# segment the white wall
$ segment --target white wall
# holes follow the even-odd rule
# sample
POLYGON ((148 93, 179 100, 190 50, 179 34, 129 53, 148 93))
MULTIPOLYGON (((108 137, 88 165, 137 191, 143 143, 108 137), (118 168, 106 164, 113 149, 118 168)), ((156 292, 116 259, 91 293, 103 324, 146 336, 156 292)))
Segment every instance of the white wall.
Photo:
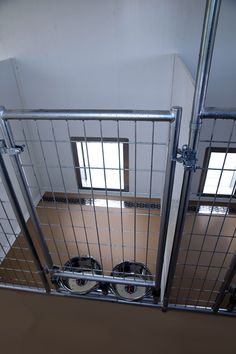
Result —
MULTIPOLYGON (((15 107, 23 109, 24 107, 22 96, 22 89, 16 73, 16 63, 14 59, 9 59, 0 61, 0 93, 1 101, 9 108, 15 108, 15 107)), ((20 229, 7 195, 3 184, 0 178, 0 201, 1 199, 0 208, 0 264, 2 259, 11 247, 20 231, 20 229)), ((3 157, 11 180, 20 203, 25 220, 28 220, 29 216, 27 209, 16 178, 14 170, 11 163, 11 159, 6 153, 3 157)), ((22 146, 24 138, 21 128, 14 131, 15 140, 22 146)), ((32 197, 36 205, 38 204, 40 197, 38 190, 35 188, 32 192, 32 197)), ((28 174, 27 175, 30 186, 34 183, 34 179, 32 175, 28 174)), ((28 136, 30 136, 30 124, 25 124, 25 131, 28 136)), ((31 151, 33 160, 35 161, 35 155, 38 152, 34 149, 31 151)), ((26 151, 22 153, 23 160, 27 153, 26 151)), ((0 137, 2 140, 2 133, 0 129, 0 137)))
MULTIPOLYGON (((74 166, 70 143, 70 137, 75 136, 79 137, 84 136, 83 124, 80 122, 70 122, 67 126, 65 121, 52 123, 50 122, 27 123, 23 121, 13 121, 11 125, 14 137, 17 144, 21 144, 25 143, 25 136, 28 139, 24 153, 20 155, 24 168, 33 198, 36 204, 46 191, 74 193, 78 191, 78 187, 75 175, 74 166), (58 159, 56 148, 57 146, 60 162, 58 159), (30 167, 33 161, 34 168, 30 167), (39 142, 39 134, 42 143, 39 142), (45 160, 47 165, 47 170, 45 167, 45 160), (70 132, 68 137, 68 127, 70 132), (57 143, 55 146, 55 139, 57 143)), ((156 58, 155 62, 155 66, 147 68, 149 75, 157 78, 157 82, 165 82, 165 85, 161 86, 157 85, 158 101, 161 107, 170 107, 175 104, 179 100, 175 96, 175 82, 178 82, 178 92, 182 92, 181 88, 183 84, 182 72, 176 79, 176 68, 177 64, 184 67, 180 59, 174 55, 167 55, 156 58)), ((137 196, 149 197, 151 155, 152 123, 137 122, 137 142, 149 143, 149 145, 137 144, 137 169, 143 169, 147 171, 137 172, 136 186, 137 196)), ((154 156, 153 169, 157 171, 153 173, 152 192, 153 196, 161 199, 163 189, 165 172, 167 148, 169 139, 169 125, 164 123, 156 123, 155 128, 154 143, 163 144, 154 147, 154 156)), ((134 161, 135 151, 133 142, 135 141, 134 128, 134 123, 119 122, 119 133, 121 138, 128 138, 131 143, 129 146, 129 169, 134 170, 134 161)), ((116 122, 104 122, 102 126, 103 132, 103 137, 117 137, 117 126, 116 122)), ((86 122, 86 131, 87 137, 100 137, 100 127, 99 122, 86 122)), ((129 192, 133 196, 135 183, 134 176, 134 172, 129 171, 129 192)), ((140 97, 136 94, 135 102, 139 102, 140 97)), ((130 90, 133 83, 129 82, 130 90)), ((188 131, 187 125, 183 131, 188 131)), ((189 100, 188 95, 184 99, 189 100)), ((4 86, 4 80, 1 85, 4 86)))
MULTIPOLYGON (((0 225, 0 264, 3 258, 8 251, 15 240, 15 236, 19 233, 20 229, 15 217, 13 210, 10 204, 4 187, 0 178, 0 225), (10 218, 10 222, 6 220, 10 218)), ((23 108, 20 94, 18 85, 16 80, 15 71, 14 66, 15 68, 14 59, 6 60, 0 62, 0 95, 2 102, 5 102, 8 107, 11 108, 16 107, 23 108)), ((23 202, 22 197, 19 191, 19 187, 16 180, 13 169, 8 156, 5 155, 4 158, 6 165, 15 187, 25 214, 26 214, 26 208, 23 202)), ((0 137, 2 140, 2 135, 0 130, 0 137)))
POLYGON ((9 57, 15 57, 17 61, 18 73, 22 85, 25 107, 30 108, 147 108, 165 109, 170 107, 170 102, 166 102, 163 94, 168 77, 160 77, 155 73, 156 67, 156 57, 171 53, 179 53, 193 72, 195 72, 205 0, 99 0, 71 0, 67 1, 57 0, 13 0, 0 2, 0 19, 1 27, 0 50, 0 60, 9 57))
POLYGON ((226 107, 236 107, 236 72, 235 68, 236 58, 236 47, 235 43, 236 23, 235 19, 236 17, 236 2, 233 0, 222 0, 222 3, 217 32, 212 65, 210 78, 207 98, 206 102, 207 106, 226 107))
MULTIPOLYGON (((86 0, 49 0, 15 0, 7 1, 0 1, 0 20, 1 26, 0 49, 0 60, 12 57, 17 58, 18 74, 21 79, 25 106, 31 108, 85 108, 159 108, 159 95, 157 95, 157 78, 151 74, 150 67, 154 68, 156 56, 172 53, 179 53, 194 78, 196 71, 205 4, 205 0, 86 0), (135 100, 138 94, 141 101, 135 100)), ((236 4, 234 0, 223 0, 218 28, 207 102, 209 106, 234 106, 236 94, 236 72, 235 68, 236 56, 235 38, 236 26, 236 4)), ((0 103, 7 106, 7 102, 0 103)))
MULTIPOLYGON (((71 151, 70 140, 71 137, 84 137, 84 130, 82 122, 69 122, 68 127, 65 121, 51 123, 50 121, 46 122, 33 122, 29 124, 25 122, 13 121, 11 125, 17 143, 21 144, 25 138, 24 133, 29 141, 26 145, 26 152, 21 155, 23 163, 29 165, 31 164, 29 150, 34 164, 34 170, 29 166, 24 168, 30 185, 35 187, 39 186, 38 194, 43 195, 45 191, 76 193, 78 189, 77 181, 75 176, 73 156, 71 151), (56 148, 58 149, 59 161, 56 148), (42 142, 40 145, 39 137, 42 142), (46 169, 45 161, 47 165, 46 169)), ((151 153, 152 148, 150 144, 152 140, 152 122, 137 122, 137 147, 136 151, 137 157, 137 169, 142 169, 147 171, 137 172, 137 195, 149 197, 150 179, 151 153), (138 143, 142 141, 142 145, 138 143)), ((155 83, 157 99, 161 107, 171 107, 172 77, 173 75, 174 55, 166 55, 155 58, 155 65, 143 68, 149 76, 155 83), (158 82, 164 83, 158 86, 158 82)), ((169 123, 155 123, 154 143, 163 144, 154 147, 153 169, 157 171, 153 173, 152 193, 157 197, 161 197, 163 188, 167 148, 169 136, 169 123)), ((135 126, 133 122, 119 122, 119 132, 120 138, 125 138, 129 140, 129 168, 134 171, 135 148, 134 144, 135 140, 135 126)), ((103 137, 117 137, 117 122, 103 122, 102 127, 103 137)), ((100 137, 100 126, 98 121, 86 122, 86 137, 100 137)), ((147 105, 146 96, 143 97, 136 91, 135 82, 131 81, 126 86, 127 92, 132 92, 136 104, 141 106, 140 101, 147 105)), ((134 172, 129 171, 129 191, 133 196, 134 190, 134 172)), ((32 190, 34 199, 37 199, 37 188, 32 190)), ((123 75, 128 74, 128 68, 124 66, 124 71, 123 75)), ((153 97, 152 103, 153 107, 156 101, 153 97)), ((150 97, 152 93, 149 86, 146 90, 150 90, 150 97)))
MULTIPOLYGON (((182 114, 181 129, 180 133, 179 146, 180 147, 189 142, 188 141, 189 125, 191 117, 192 104, 194 92, 194 81, 190 73, 179 57, 175 55, 173 76, 172 97, 172 106, 179 105, 183 108, 182 114)), ((161 295, 161 299, 163 299, 164 292, 166 280, 168 273, 168 269, 172 247, 176 223, 181 191, 184 169, 182 164, 176 163, 176 169, 175 178, 173 191, 171 208, 170 215, 170 222, 168 228, 168 232, 163 267, 162 284, 161 288, 162 292, 161 295)))

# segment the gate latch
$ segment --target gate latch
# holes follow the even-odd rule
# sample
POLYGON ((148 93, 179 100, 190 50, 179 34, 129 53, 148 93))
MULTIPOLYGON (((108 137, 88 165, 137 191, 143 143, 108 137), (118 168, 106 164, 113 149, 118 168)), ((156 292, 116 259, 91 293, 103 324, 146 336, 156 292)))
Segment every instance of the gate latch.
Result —
POLYGON ((181 149, 179 147, 177 154, 177 156, 173 159, 176 160, 178 162, 183 164, 185 169, 187 170, 191 170, 195 172, 197 167, 196 164, 197 163, 196 152, 188 147, 187 143, 186 145, 183 145, 181 149))
POLYGON ((15 147, 9 148, 7 148, 4 140, 0 140, 0 152, 1 154, 16 155, 22 153, 24 150, 25 145, 15 145, 15 147))

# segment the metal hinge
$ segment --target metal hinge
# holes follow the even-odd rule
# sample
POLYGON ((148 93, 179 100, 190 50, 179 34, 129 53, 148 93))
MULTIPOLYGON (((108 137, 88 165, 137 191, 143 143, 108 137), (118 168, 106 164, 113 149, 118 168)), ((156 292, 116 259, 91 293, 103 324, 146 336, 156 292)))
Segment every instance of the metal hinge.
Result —
POLYGON ((188 170, 196 171, 197 167, 196 162, 197 164, 196 152, 188 147, 188 145, 183 145, 181 149, 179 148, 177 152, 177 156, 173 159, 176 161, 183 164, 185 169, 188 170))
POLYGON ((15 145, 15 147, 9 148, 7 148, 4 140, 0 140, 0 153, 3 154, 14 155, 22 153, 24 150, 25 145, 15 145))

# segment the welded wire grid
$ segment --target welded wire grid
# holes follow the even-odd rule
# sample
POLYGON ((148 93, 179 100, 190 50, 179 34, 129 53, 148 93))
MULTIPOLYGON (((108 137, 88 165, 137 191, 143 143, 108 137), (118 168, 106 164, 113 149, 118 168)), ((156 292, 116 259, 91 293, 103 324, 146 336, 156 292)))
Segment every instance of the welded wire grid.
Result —
MULTIPOLYGON (((236 146, 236 122, 232 119, 225 120, 221 119, 214 120, 203 120, 201 129, 197 155, 198 160, 197 163, 198 167, 193 179, 189 205, 176 268, 170 299, 170 304, 190 305, 194 307, 212 307, 222 284, 236 249, 236 211, 235 188, 235 180, 236 167, 234 163, 228 166, 227 159, 228 154, 231 153, 236 146), (215 190, 213 194, 206 194, 205 184, 207 172, 211 170, 216 171, 215 190), (209 153, 215 151, 220 151, 225 154, 220 168, 212 168, 209 164, 209 153), (231 192, 227 195, 220 195, 222 183, 220 182, 227 176, 225 181, 231 185, 231 192)), ((225 301, 223 307, 228 306, 225 301)))
POLYGON ((15 287, 22 286, 32 289, 43 288, 43 286, 38 272, 33 261, 31 252, 25 239, 21 232, 21 231, 6 193, 2 180, 0 183, 0 287, 9 286, 15 287))
POLYGON ((125 261, 142 262, 150 271, 153 276, 146 276, 145 280, 153 280, 156 272, 156 264, 160 219, 160 201, 164 186, 166 163, 171 126, 169 122, 109 121, 95 121, 79 120, 58 121, 54 120, 42 121, 34 120, 30 121, 16 120, 11 122, 11 127, 16 144, 25 145, 25 150, 20 156, 21 162, 47 244, 54 265, 62 269, 67 261, 78 256, 92 256, 100 263, 103 275, 111 275, 113 268, 118 264, 125 261), (105 145, 108 140, 118 147, 113 159, 117 161, 116 166, 110 166, 105 157, 105 145), (101 160, 99 166, 90 163, 92 157, 89 151, 89 143, 94 140, 100 142, 98 154, 101 160), (111 191, 108 187, 108 176, 110 171, 118 171, 118 186, 111 191), (104 186, 100 190, 94 184, 96 180, 92 175, 94 170, 102 172, 104 186), (83 143, 83 161, 75 154, 78 140, 83 143), (78 177, 86 176, 89 183, 89 188, 84 189, 79 186, 78 177), (122 180, 126 174, 126 181, 122 180))

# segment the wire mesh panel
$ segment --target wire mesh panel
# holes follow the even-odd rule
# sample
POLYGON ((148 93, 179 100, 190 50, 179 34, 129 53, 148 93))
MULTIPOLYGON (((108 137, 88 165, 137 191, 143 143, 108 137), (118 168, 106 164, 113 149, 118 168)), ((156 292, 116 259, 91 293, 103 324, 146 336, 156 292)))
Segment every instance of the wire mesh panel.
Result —
POLYGON ((187 215, 173 284, 170 299, 171 304, 190 305, 196 307, 212 307, 214 304, 231 262, 236 249, 236 201, 235 197, 236 185, 236 123, 234 119, 203 119, 202 124, 197 154, 197 169, 193 179, 187 215))
MULTIPOLYGON (((67 272, 80 272, 80 276, 85 275, 86 280, 67 280, 62 277, 54 279, 59 287, 75 292, 86 291, 88 277, 102 275, 107 283, 106 277, 121 279, 131 278, 140 282, 154 281, 156 274, 156 265, 160 220, 160 205, 164 186, 168 148, 171 137, 171 122, 145 121, 62 120, 58 121, 54 120, 11 120, 11 128, 16 144, 25 145, 25 149, 20 158, 30 192, 36 208, 40 223, 55 269, 67 272)), ((135 289, 126 286, 124 290, 114 284, 111 291, 122 298, 122 291, 132 300, 135 289)), ((151 288, 144 289, 138 295, 141 299, 151 288)), ((100 288, 94 279, 92 288, 100 288)))
MULTIPOLYGON (((12 285, 13 287, 24 286, 33 289, 44 288, 38 269, 36 267, 35 262, 28 244, 22 232, 11 204, 8 198, 7 192, 3 183, 0 179, 0 287, 12 285)), ((28 217, 27 212, 23 205, 22 207, 26 221, 28 217)), ((11 166, 7 160, 9 170, 11 170, 11 166)))

